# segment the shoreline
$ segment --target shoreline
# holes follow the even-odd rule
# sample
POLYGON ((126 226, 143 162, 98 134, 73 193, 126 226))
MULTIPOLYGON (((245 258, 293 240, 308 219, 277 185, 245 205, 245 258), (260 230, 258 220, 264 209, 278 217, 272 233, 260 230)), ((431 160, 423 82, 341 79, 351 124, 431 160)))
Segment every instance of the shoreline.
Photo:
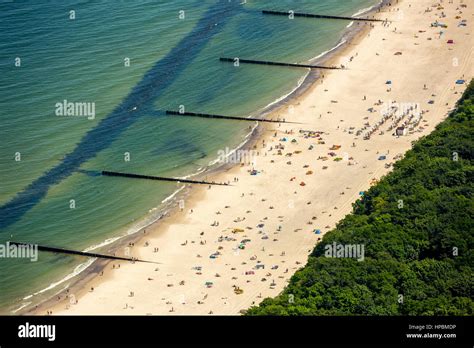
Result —
MULTIPOLYGON (((154 229, 153 233, 147 232, 145 236, 137 232, 130 240, 137 240, 133 243, 141 243, 146 238, 154 238, 157 234, 156 238, 163 237, 173 224, 178 224, 187 218, 178 212, 176 208, 169 218, 159 220, 145 229, 154 229)), ((317 80, 299 95, 289 100, 298 108, 301 103, 305 103, 318 87, 328 80, 330 80, 330 76, 337 73, 332 72, 324 74, 322 78, 317 80)), ((357 47, 359 43, 365 39, 367 30, 361 30, 360 35, 347 42, 347 44, 342 46, 341 51, 337 50, 331 58, 335 61, 340 60, 344 54, 351 51, 357 47)), ((193 191, 187 197, 188 201, 186 209, 194 209, 198 206, 198 202, 205 201, 206 191, 197 189, 183 191, 193 191)), ((86 276, 90 276, 89 282, 85 280, 82 284, 80 279, 77 285, 78 288, 80 283, 84 286, 87 284, 89 288, 93 284, 95 289, 105 281, 112 281, 116 278, 109 274, 100 279, 91 272, 86 276)), ((269 134, 272 130, 270 126, 266 126, 261 129, 261 137, 255 136, 248 143, 248 147, 251 148, 263 140, 271 141, 272 139, 269 134)), ((238 166, 231 167, 218 170, 212 174, 206 173, 206 175, 211 175, 221 177, 228 177, 231 172, 241 171, 242 168, 238 166)), ((56 304, 54 300, 51 300, 42 304, 35 313, 41 312, 45 308, 54 308, 56 314, 58 306, 63 306, 64 304, 56 304)), ((82 299, 88 291, 74 291, 74 286, 72 286, 70 291, 75 293, 78 299, 82 299)), ((277 114, 282 111, 288 100, 285 99, 271 114, 277 114)), ((308 245, 316 245, 314 235, 309 242, 304 244, 303 248, 307 248, 308 245)), ((104 268, 107 272, 110 268, 110 262, 105 262, 104 268)), ((407 1, 400 1, 398 6, 407 1)), ((370 26, 363 25, 368 30, 370 26)), ((143 250, 137 251, 141 255, 143 250)), ((381 173, 385 170, 379 170, 381 173)), ((328 147, 331 144, 327 143, 328 147)), ((391 15, 392 13, 386 12, 391 15)))
MULTIPOLYGON (((193 187, 189 185, 184 185, 162 201, 162 207, 156 207, 150 210, 157 210, 157 217, 151 222, 140 228, 135 232, 119 235, 87 248, 86 251, 99 251, 114 254, 127 247, 128 243, 138 243, 146 235, 143 231, 149 228, 155 228, 166 219, 170 218, 179 210, 177 204, 179 200, 185 200, 194 193, 193 187), (113 242, 106 242, 112 238, 113 242)), ((58 294, 65 293, 66 289, 79 289, 90 282, 100 274, 112 261, 96 259, 83 270, 69 279, 63 280, 75 272, 71 272, 61 279, 34 294, 30 294, 21 301, 25 301, 31 296, 35 296, 42 292, 52 291, 64 282, 72 282, 63 289, 51 294, 46 298, 35 303, 23 305, 9 312, 15 314, 19 313, 26 314, 38 311, 33 307, 38 306, 38 310, 44 307, 48 308, 50 304, 54 304, 55 299, 58 294), (57 284, 53 289, 45 290, 53 284, 57 284)), ((303 81, 287 94, 278 98, 266 106, 248 116, 274 118, 288 103, 296 102, 312 89, 321 77, 320 71, 308 69, 307 75, 303 77, 303 81)), ((341 54, 365 35, 370 29, 369 23, 352 22, 344 30, 340 39, 334 47, 306 61, 318 64, 332 64, 341 54)), ((248 151, 264 136, 266 125, 259 122, 246 137, 233 151, 243 150, 248 151)), ((224 163, 211 164, 212 160, 206 169, 200 172, 189 174, 185 177, 204 179, 208 176, 214 176, 227 171, 239 165, 224 163)), ((368 8, 361 9, 352 16, 374 15, 391 1, 389 0, 380 0, 380 2, 368 8)), ((144 217, 139 223, 146 221, 144 217)), ((133 227, 123 227, 128 230, 133 227)), ((87 263, 87 261, 80 264, 79 266, 87 263)))

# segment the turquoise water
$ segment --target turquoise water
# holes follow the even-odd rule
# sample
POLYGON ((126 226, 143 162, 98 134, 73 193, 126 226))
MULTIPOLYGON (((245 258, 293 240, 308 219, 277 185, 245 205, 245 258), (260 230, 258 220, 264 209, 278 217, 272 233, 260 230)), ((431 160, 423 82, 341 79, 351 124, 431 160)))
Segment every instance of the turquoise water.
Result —
MULTIPOLYGON (((101 177, 97 174, 101 169, 164 176, 182 176, 195 173, 216 158, 218 150, 238 146, 248 132, 248 125, 231 121, 218 122, 200 119, 166 117, 162 111, 183 105, 190 111, 240 116, 256 114, 281 96, 293 90, 307 72, 303 70, 245 65, 238 68, 217 59, 222 56, 297 62, 304 62, 335 46, 348 23, 344 21, 298 19, 289 20, 284 17, 261 16, 260 9, 290 10, 340 15, 351 15, 378 2, 374 0, 250 1, 243 5, 238 1, 219 0, 87 2, 58 0, 39 3, 32 1, 0 3, 0 140, 0 244, 14 240, 82 250, 137 229, 155 217, 149 212, 180 187, 174 184, 101 177), (62 101, 95 103, 95 118, 57 116, 55 104, 62 101), (178 18, 180 10, 185 10, 185 19, 178 18), (69 19, 71 9, 75 11, 76 19, 69 19), (130 153, 130 161, 124 161, 124 153, 130 153), (21 66, 15 66, 16 57, 21 58, 21 66), (124 58, 130 58, 130 66, 125 66, 124 58), (70 200, 75 200, 75 209, 70 208, 70 200), (19 152, 21 160, 14 160, 19 152)), ((24 298, 61 279, 86 260, 76 257, 41 254, 38 262, 14 259, 0 259, 0 309, 8 311, 40 297, 24 298)), ((52 291, 66 286, 67 281, 52 291)))

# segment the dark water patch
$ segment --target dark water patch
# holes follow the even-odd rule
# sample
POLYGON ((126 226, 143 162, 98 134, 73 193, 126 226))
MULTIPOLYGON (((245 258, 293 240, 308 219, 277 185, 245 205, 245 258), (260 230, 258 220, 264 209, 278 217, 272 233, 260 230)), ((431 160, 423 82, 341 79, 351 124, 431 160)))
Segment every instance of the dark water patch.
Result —
POLYGON ((157 148, 151 153, 156 156, 173 153, 179 156, 197 154, 199 158, 203 158, 207 155, 203 149, 197 145, 197 143, 190 140, 185 132, 179 131, 175 131, 175 135, 166 140, 166 142, 158 148, 157 148))

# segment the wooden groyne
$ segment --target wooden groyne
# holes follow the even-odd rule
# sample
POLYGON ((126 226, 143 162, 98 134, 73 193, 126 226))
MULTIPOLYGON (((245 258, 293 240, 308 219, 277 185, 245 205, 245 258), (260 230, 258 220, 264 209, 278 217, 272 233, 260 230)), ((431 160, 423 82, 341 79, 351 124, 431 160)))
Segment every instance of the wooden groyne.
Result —
POLYGON ((254 60, 235 58, 220 57, 220 61, 225 62, 229 62, 236 63, 238 59, 238 63, 249 64, 267 65, 278 66, 291 67, 302 68, 319 69, 338 70, 342 68, 331 66, 323 66, 304 64, 289 63, 268 61, 254 60))
POLYGON ((140 262, 147 263, 154 263, 158 264, 160 263, 150 261, 146 261, 138 259, 132 258, 120 257, 112 255, 108 255, 95 253, 85 252, 74 250, 39 245, 30 243, 16 242, 10 241, 9 244, 14 245, 20 247, 30 247, 34 246, 39 251, 54 253, 74 255, 97 258, 114 260, 123 261, 140 262))
POLYGON ((102 176, 119 177, 129 178, 136 179, 141 179, 161 181, 165 181, 182 183, 195 184, 206 185, 227 186, 231 186, 226 183, 219 183, 203 181, 192 180, 186 179, 174 178, 154 176, 134 174, 130 173, 124 173, 108 171, 102 171, 102 176))
POLYGON ((194 117, 207 118, 223 119, 243 121, 248 121, 252 122, 259 121, 257 122, 278 123, 296 123, 294 122, 290 122, 277 120, 267 119, 249 118, 229 116, 210 114, 187 112, 172 111, 168 110, 166 112, 167 115, 184 116, 194 117))
POLYGON ((325 15, 316 14, 302 13, 300 13, 287 11, 287 12, 280 11, 266 10, 262 10, 262 13, 265 15, 289 16, 300 17, 314 18, 323 19, 348 20, 353 21, 358 21, 379 22, 383 22, 383 20, 377 19, 350 17, 339 16, 325 15))

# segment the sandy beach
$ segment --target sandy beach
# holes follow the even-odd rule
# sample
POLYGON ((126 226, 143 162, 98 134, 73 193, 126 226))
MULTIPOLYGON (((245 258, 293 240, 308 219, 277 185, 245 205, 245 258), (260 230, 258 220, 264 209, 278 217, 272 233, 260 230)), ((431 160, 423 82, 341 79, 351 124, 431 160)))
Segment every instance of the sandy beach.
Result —
POLYGON ((467 84, 455 84, 458 79, 469 81, 473 76, 473 40, 470 27, 474 18, 474 6, 467 1, 399 0, 383 8, 376 18, 390 21, 364 25, 368 28, 335 57, 330 63, 347 69, 321 72, 325 76, 300 97, 268 116, 298 123, 265 125, 261 137, 256 140, 255 147, 246 154, 245 163, 208 178, 217 182, 230 182, 229 186, 195 187, 181 210, 146 229, 146 234, 129 249, 133 257, 157 263, 110 262, 101 274, 83 284, 82 290, 75 289, 59 294, 56 304, 39 307, 35 314, 72 315, 82 314, 143 315, 204 315, 208 314, 235 315, 267 298, 280 293, 296 270, 304 266, 308 256, 318 241, 352 210, 352 205, 364 191, 391 170, 393 164, 410 148, 413 141, 431 132, 452 110, 467 84), (437 21, 446 24, 447 28, 430 26, 437 21), (467 20, 467 26, 459 26, 462 20, 467 20))

